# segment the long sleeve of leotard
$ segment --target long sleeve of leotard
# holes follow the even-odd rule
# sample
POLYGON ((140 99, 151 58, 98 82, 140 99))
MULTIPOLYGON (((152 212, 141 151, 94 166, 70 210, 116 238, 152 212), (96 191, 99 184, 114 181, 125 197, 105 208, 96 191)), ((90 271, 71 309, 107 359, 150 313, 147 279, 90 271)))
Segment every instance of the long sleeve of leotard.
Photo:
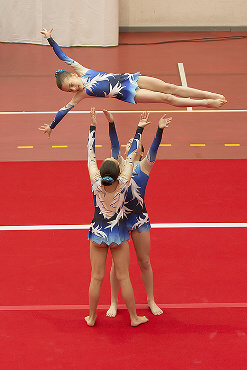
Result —
MULTIPOLYGON (((55 42, 55 40, 51 37, 47 39, 49 43, 52 47, 55 53, 58 57, 58 58, 74 68, 75 68, 80 64, 69 57, 65 55, 65 53, 61 50, 60 46, 55 42)), ((56 126, 64 117, 75 105, 73 105, 70 103, 64 107, 59 110, 56 115, 50 126, 51 129, 54 129, 56 126)))
POLYGON ((149 150, 147 154, 151 163, 154 162, 155 162, 157 154, 158 149, 162 138, 163 133, 163 129, 159 127, 158 128, 155 137, 149 150))
POLYGON ((88 139, 88 168, 90 177, 92 184, 99 176, 99 171, 97 165, 96 157, 95 152, 95 137, 96 127, 91 125, 90 127, 88 139))
POLYGON ((55 40, 51 37, 47 39, 47 40, 52 47, 55 53, 58 57, 59 59, 63 61, 69 65, 74 66, 74 64, 78 64, 78 63, 69 57, 65 55, 65 53, 61 50, 60 46, 55 42, 55 40))
POLYGON ((56 115, 54 119, 50 125, 50 128, 53 129, 57 126, 56 125, 63 119, 63 117, 76 105, 68 104, 67 105, 59 110, 56 115))
POLYGON ((144 128, 138 126, 136 132, 131 146, 129 150, 128 155, 126 159, 125 165, 124 169, 122 173, 123 177, 125 177, 129 182, 132 175, 134 161, 139 144, 141 140, 141 136, 144 128))
POLYGON ((116 130, 115 123, 113 122, 109 122, 109 135, 111 143, 111 153, 112 157, 116 159, 117 160, 119 159, 120 151, 120 146, 116 130))
POLYGON ((137 150, 140 142, 142 133, 144 129, 143 127, 138 126, 136 130, 136 132, 131 146, 128 153, 127 159, 128 161, 128 159, 131 155, 133 152, 137 150))

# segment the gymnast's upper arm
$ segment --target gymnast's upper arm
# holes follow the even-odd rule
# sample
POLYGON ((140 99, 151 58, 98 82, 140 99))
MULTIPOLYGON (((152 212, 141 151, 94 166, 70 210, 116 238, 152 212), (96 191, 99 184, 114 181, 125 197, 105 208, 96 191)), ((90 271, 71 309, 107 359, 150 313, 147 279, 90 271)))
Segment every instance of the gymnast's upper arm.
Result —
POLYGON ((72 97, 71 101, 67 104, 75 106, 77 104, 86 97, 86 94, 84 90, 82 91, 80 91, 74 94, 73 99, 72 97))
POLYGON ((74 61, 74 62, 71 66, 73 67, 75 71, 78 75, 80 77, 82 77, 89 69, 85 67, 78 63, 79 62, 74 61))

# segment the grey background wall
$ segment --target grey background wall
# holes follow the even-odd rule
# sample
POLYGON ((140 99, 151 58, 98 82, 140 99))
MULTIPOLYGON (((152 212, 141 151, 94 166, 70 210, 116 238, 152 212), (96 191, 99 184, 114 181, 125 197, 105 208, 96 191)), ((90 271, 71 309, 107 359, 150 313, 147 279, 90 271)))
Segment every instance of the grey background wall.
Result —
POLYGON ((209 30, 213 29, 238 31, 242 30, 247 31, 247 0, 155 0, 119 0, 119 21, 120 31, 132 31, 159 30, 168 30, 172 29, 183 30, 209 30))

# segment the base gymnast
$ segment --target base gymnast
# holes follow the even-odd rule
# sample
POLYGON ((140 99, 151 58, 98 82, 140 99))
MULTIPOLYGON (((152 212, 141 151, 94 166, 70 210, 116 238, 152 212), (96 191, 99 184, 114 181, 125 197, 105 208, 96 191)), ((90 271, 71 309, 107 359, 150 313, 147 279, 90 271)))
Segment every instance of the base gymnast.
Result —
POLYGON ((96 311, 100 295, 100 290, 104 277, 106 260, 109 248, 110 248, 115 268, 116 276, 121 288, 121 293, 130 315, 131 326, 137 326, 149 320, 144 316, 137 316, 134 295, 129 275, 129 244, 128 246, 129 235, 123 215, 123 204, 132 174, 134 160, 140 140, 143 129, 148 123, 145 119, 140 121, 124 167, 120 170, 118 162, 112 157, 104 160, 99 170, 97 166, 95 152, 95 141, 96 121, 95 108, 91 109, 91 123, 88 141, 88 167, 92 188, 95 212, 89 231, 90 247, 90 257, 92 270, 89 291, 89 303, 90 313, 85 319, 89 326, 94 326, 96 319, 96 311))
POLYGON ((61 68, 55 72, 57 86, 63 91, 74 93, 74 95, 70 102, 60 109, 50 125, 46 124, 39 128, 50 137, 52 131, 65 115, 82 100, 88 97, 111 97, 134 104, 139 103, 166 103, 174 106, 191 107, 200 106, 212 108, 220 108, 226 101, 225 96, 218 94, 187 87, 179 86, 167 83, 159 79, 147 76, 141 76, 139 72, 133 74, 127 73, 119 74, 107 73, 88 69, 64 54, 64 53, 51 36, 53 28, 48 31, 44 27, 41 32, 48 41, 58 58, 74 68, 75 73, 67 72, 61 68))
MULTIPOLYGON (((125 200, 124 205, 126 224, 131 236, 135 250, 139 267, 140 267, 142 279, 146 290, 148 306, 154 315, 161 315, 163 312, 154 301, 153 282, 153 273, 150 258, 150 223, 144 200, 146 187, 148 182, 151 170, 155 162, 157 153, 162 137, 164 128, 168 127, 169 124, 173 118, 168 118, 164 115, 159 121, 157 131, 151 146, 143 159, 144 151, 143 145, 140 143, 135 157, 134 168, 131 180, 125 200)), ((112 157, 118 160, 121 169, 124 164, 124 160, 120 153, 120 147, 113 117, 111 113, 104 109, 104 113, 109 123, 109 134, 111 142, 112 152, 112 157)), ((116 278, 114 262, 113 262, 110 275, 111 287, 111 305, 106 315, 111 317, 115 317, 117 313, 118 300, 119 284, 116 278)), ((127 142, 125 155, 128 155, 129 150, 133 140, 132 138, 127 142)), ((146 112, 143 112, 140 119, 148 121, 150 115, 146 112)))

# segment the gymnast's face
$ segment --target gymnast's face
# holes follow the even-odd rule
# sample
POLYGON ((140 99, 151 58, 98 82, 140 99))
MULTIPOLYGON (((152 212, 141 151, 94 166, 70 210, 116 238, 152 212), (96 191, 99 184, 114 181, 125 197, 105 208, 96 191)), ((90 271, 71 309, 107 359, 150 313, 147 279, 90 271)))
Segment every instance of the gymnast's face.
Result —
MULTIPOLYGON (((136 155, 135 160, 141 160, 141 159, 143 155, 142 147, 141 143, 139 143, 139 147, 138 147, 136 155)), ((128 153, 132 144, 133 140, 133 138, 131 138, 126 145, 126 149, 125 154, 128 155, 128 153)))
POLYGON ((76 93, 83 90, 83 84, 81 79, 77 74, 73 73, 70 77, 65 78, 62 85, 62 91, 76 93))

